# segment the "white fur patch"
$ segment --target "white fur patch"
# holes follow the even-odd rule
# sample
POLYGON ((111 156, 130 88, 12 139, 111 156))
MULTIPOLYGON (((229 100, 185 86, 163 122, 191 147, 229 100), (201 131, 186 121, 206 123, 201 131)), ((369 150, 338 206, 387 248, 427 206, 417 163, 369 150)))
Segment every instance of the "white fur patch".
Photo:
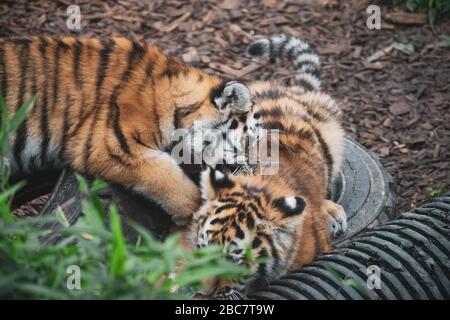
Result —
POLYGON ((320 63, 319 58, 317 55, 308 53, 303 53, 296 57, 293 63, 297 65, 303 63, 308 62, 317 65, 321 64, 320 63))
POLYGON ((221 172, 217 170, 215 170, 214 175, 216 181, 221 180, 225 178, 225 175, 221 172))
POLYGON ((288 196, 290 197, 285 197, 284 200, 286 205, 292 209, 295 209, 297 205, 297 202, 295 197, 293 196, 288 196))

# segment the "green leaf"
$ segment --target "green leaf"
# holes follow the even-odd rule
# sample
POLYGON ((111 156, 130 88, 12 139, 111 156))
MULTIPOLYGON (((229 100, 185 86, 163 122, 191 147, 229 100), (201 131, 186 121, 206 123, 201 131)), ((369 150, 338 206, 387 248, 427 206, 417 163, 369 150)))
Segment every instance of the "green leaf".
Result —
POLYGON ((56 210, 55 215, 57 219, 57 220, 62 226, 66 227, 66 228, 70 226, 70 224, 65 215, 61 207, 59 205, 56 210))
POLYGON ((9 112, 8 107, 5 100, 3 96, 0 91, 0 98, 1 118, 1 127, 2 131, 8 133, 9 131, 9 112))
POLYGON ((14 132, 26 118, 29 112, 33 107, 35 103, 35 97, 33 97, 27 102, 23 103, 13 116, 10 121, 9 128, 10 132, 14 132))
POLYGON ((364 298, 369 299, 374 299, 373 297, 367 289, 361 284, 357 282, 353 279, 348 279, 344 281, 343 282, 343 283, 356 289, 364 298))
POLYGON ((126 253, 124 236, 123 236, 120 219, 119 215, 115 206, 111 206, 110 211, 110 220, 112 236, 112 247, 110 257, 110 270, 112 275, 117 278, 123 277, 125 273, 125 263, 126 253))
POLYGON ((7 202, 10 197, 12 196, 25 185, 25 181, 21 181, 19 182, 5 190, 0 194, 0 202, 7 202))
POLYGON ((221 266, 206 266, 203 268, 188 271, 177 275, 170 283, 170 285, 184 286, 189 285, 197 284, 201 282, 201 281, 210 277, 221 276, 226 276, 231 279, 237 279, 242 274, 246 272, 246 268, 242 266, 233 264, 221 266))
POLYGON ((77 173, 75 175, 78 182, 80 192, 84 194, 87 194, 89 189, 88 186, 87 180, 81 175, 77 173))
POLYGON ((99 179, 95 179, 93 183, 92 182, 91 191, 94 193, 96 193, 101 190, 107 187, 107 183, 99 179))
POLYGON ((336 280, 341 281, 343 280, 340 274, 330 266, 329 265, 325 265, 325 268, 336 280))
POLYGON ((160 266, 154 269, 149 273, 147 277, 147 281, 151 284, 153 284, 164 275, 166 271, 163 264, 161 262, 160 266))

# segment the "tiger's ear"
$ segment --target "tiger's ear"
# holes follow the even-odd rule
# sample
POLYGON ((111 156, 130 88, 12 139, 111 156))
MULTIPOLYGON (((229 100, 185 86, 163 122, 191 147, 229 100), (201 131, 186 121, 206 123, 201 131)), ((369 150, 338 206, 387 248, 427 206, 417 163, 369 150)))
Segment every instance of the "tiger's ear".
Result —
POLYGON ((294 196, 286 196, 288 197, 283 197, 277 198, 273 200, 273 206, 279 210, 286 218, 300 216, 303 212, 306 206, 306 204, 302 197, 294 196))
POLYGON ((219 109, 219 110, 224 111, 228 109, 242 113, 250 111, 253 104, 250 91, 248 87, 240 82, 235 81, 231 81, 226 83, 222 91, 217 93, 217 94, 214 98, 214 102, 219 109))
POLYGON ((203 200, 211 200, 216 199, 217 193, 220 189, 225 189, 234 187, 235 183, 231 180, 227 174, 207 166, 207 169, 201 173, 201 178, 200 182, 201 190, 201 195, 203 200))

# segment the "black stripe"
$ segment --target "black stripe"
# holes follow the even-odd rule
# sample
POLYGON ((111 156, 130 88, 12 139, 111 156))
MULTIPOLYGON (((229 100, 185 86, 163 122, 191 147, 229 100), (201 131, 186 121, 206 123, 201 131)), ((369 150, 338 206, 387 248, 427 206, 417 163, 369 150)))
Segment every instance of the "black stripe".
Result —
POLYGON ((297 58, 299 56, 307 54, 308 55, 312 55, 317 56, 317 53, 309 47, 308 48, 301 51, 297 54, 295 58, 297 58))
POLYGON ((237 209, 241 209, 243 208, 241 204, 237 204, 229 203, 230 204, 226 204, 219 207, 215 210, 214 214, 219 214, 223 211, 229 209, 235 208, 237 209))
POLYGON ((117 97, 122 89, 125 87, 131 76, 133 71, 145 55, 145 49, 140 45, 136 42, 132 42, 132 47, 128 54, 127 66, 122 75, 121 80, 114 88, 109 102, 109 106, 108 127, 112 126, 114 134, 118 140, 122 150, 127 154, 131 154, 131 152, 125 136, 124 135, 120 125, 120 109, 117 103, 117 97))
POLYGON ((252 249, 255 249, 260 246, 262 242, 261 239, 257 236, 253 239, 252 244, 252 249))
POLYGON ((226 203, 225 202, 236 204, 238 201, 237 199, 230 197, 225 197, 223 198, 221 197, 217 200, 220 202, 226 203))
POLYGON ((293 124, 290 125, 286 127, 282 122, 277 120, 272 120, 274 121, 269 121, 263 124, 264 129, 271 130, 275 130, 275 129, 280 131, 280 134, 287 135, 293 135, 302 139, 311 141, 312 142, 314 141, 313 137, 313 133, 311 131, 304 128, 298 128, 293 124))
POLYGON ((262 109, 258 111, 259 115, 264 117, 268 116, 273 117, 282 117, 284 114, 283 110, 278 106, 275 106, 275 107, 268 109, 262 109))
POLYGON ((320 74, 320 66, 317 64, 310 61, 305 61, 297 63, 296 67, 298 71, 302 74, 302 73, 306 73, 314 75, 318 78, 318 77, 320 74))
POLYGON ((130 154, 131 154, 131 151, 127 142, 126 138, 123 133, 120 126, 120 109, 116 102, 113 106, 115 110, 113 120, 114 118, 113 129, 114 133, 120 144, 121 148, 125 153, 130 154))
POLYGON ((82 83, 81 85, 80 70, 80 63, 82 48, 82 43, 78 40, 76 40, 73 49, 74 47, 73 56, 73 73, 74 79, 78 89, 82 90, 81 89, 82 83))
POLYGON ((314 132, 317 137, 318 140, 322 150, 326 163, 327 167, 327 171, 328 181, 330 181, 332 176, 333 160, 331 153, 327 144, 324 140, 320 132, 317 128, 313 127, 314 132))
MULTIPOLYGON (((77 119, 77 124, 74 128, 70 135, 72 138, 84 124, 87 119, 88 115, 84 115, 84 111, 86 107, 85 104, 86 99, 85 97, 85 93, 83 89, 83 84, 84 82, 81 75, 83 70, 86 70, 86 67, 83 68, 79 61, 83 54, 88 56, 89 61, 90 60, 92 48, 89 44, 85 45, 77 40, 75 47, 73 66, 74 77, 77 87, 79 91, 80 100, 81 100, 79 108, 79 113, 77 119), (77 52, 79 49, 79 57, 77 57, 78 53, 77 52)), ((90 114, 90 112, 87 113, 90 114)))
POLYGON ((132 48, 129 53, 128 56, 128 62, 127 67, 122 77, 120 86, 121 85, 122 86, 128 82, 130 78, 132 73, 135 69, 135 68, 139 63, 141 61, 145 54, 145 50, 141 45, 136 42, 132 42, 132 48))
MULTIPOLYGON (((260 263, 258 267, 258 271, 257 272, 260 277, 264 278, 266 277, 268 272, 267 271, 266 269, 267 265, 266 263, 260 263)), ((268 254, 266 249, 264 248, 260 251, 259 257, 270 257, 268 254)))
POLYGON ((286 45, 290 42, 291 38, 290 37, 286 37, 281 44, 280 47, 279 52, 280 50, 280 56, 283 55, 283 54, 285 50, 286 45))
MULTIPOLYGON (((239 124, 238 120, 234 119, 233 119, 230 125, 229 130, 233 130, 237 128, 239 124)), ((225 134, 227 133, 225 132, 224 132, 225 134)))
POLYGON ((153 61, 151 61, 147 63, 145 71, 144 76, 141 83, 139 87, 139 91, 143 90, 152 80, 153 78, 153 72, 155 61, 151 60, 153 61))
POLYGON ((248 213, 246 217, 246 223, 247 227, 249 230, 253 230, 253 229, 255 225, 255 220, 252 215, 251 213, 248 213))
POLYGON ((311 83, 304 79, 295 79, 295 84, 301 87, 306 91, 311 91, 315 90, 315 88, 311 83))
POLYGON ((174 117, 173 124, 175 129, 176 129, 180 128, 182 119, 195 112, 202 106, 203 102, 198 102, 200 103, 195 103, 187 106, 185 107, 176 107, 174 117))
POLYGON ((269 40, 269 56, 272 61, 275 58, 276 54, 274 51, 274 46, 273 39, 271 38, 267 39, 269 40))
MULTIPOLYGON (((308 115, 314 119, 318 121, 323 122, 327 121, 329 119, 327 116, 320 113, 314 110, 313 109, 310 104, 304 101, 302 101, 297 97, 293 94, 291 93, 287 96, 301 106, 303 106, 306 110, 308 115)), ((320 109, 326 111, 331 115, 333 114, 327 109, 325 108, 320 109)))
MULTIPOLYGON (((151 148, 152 147, 144 143, 141 137, 141 136, 140 132, 136 130, 132 135, 133 140, 138 144, 147 148, 151 148)), ((170 150, 166 150, 166 152, 171 150, 169 149, 170 150)))
POLYGON ((109 61, 110 54, 111 54, 114 48, 115 44, 111 41, 108 41, 103 43, 103 47, 100 52, 99 55, 99 67, 97 71, 96 84, 96 92, 98 95, 101 91, 106 74, 107 69, 109 61))
POLYGON ((124 166, 130 166, 130 163, 126 162, 123 158, 112 151, 112 150, 108 144, 106 144, 106 146, 109 157, 120 164, 124 166))
POLYGON ((10 41, 9 42, 14 44, 17 45, 29 45, 32 41, 30 39, 26 38, 12 38, 8 40, 10 41))
POLYGON ((218 107, 215 102, 215 99, 221 97, 224 89, 227 83, 227 80, 223 79, 221 79, 221 82, 217 85, 211 89, 210 94, 210 100, 217 109, 218 107))
POLYGON ((227 217, 219 218, 214 218, 213 221, 212 219, 210 223, 211 225, 218 224, 222 224, 230 219, 230 216, 225 216, 227 217))
POLYGON ((57 101, 59 93, 59 80, 60 62, 61 50, 66 50, 70 47, 66 44, 60 40, 56 43, 54 62, 53 77, 53 105, 52 109, 54 110, 57 106, 57 101))
POLYGON ((320 68, 317 68, 315 69, 311 72, 310 73, 320 81, 320 74, 321 76, 320 72, 320 68))
POLYGON ((178 77, 178 76, 181 72, 185 73, 188 69, 187 65, 182 61, 179 58, 167 57, 166 67, 164 71, 160 76, 161 77, 168 77, 169 79, 173 77, 178 77))
MULTIPOLYGON (((253 209, 258 218, 263 219, 263 217, 256 206, 249 202, 248 207, 253 209)), ((260 208, 262 208, 262 205, 261 198, 258 196, 253 195, 252 198, 256 203, 259 207, 260 208)))
MULTIPOLYGON (((8 87, 8 80, 7 67, 5 59, 5 51, 4 47, 0 47, 0 65, 1 69, 2 77, 1 81, 0 94, 2 94, 6 102, 7 91, 8 87)), ((2 46, 4 45, 3 43, 2 46)))
POLYGON ((143 58, 146 52, 144 48, 136 42, 132 42, 132 47, 128 55, 127 67, 123 73, 121 80, 115 87, 109 101, 109 118, 112 122, 107 123, 110 128, 112 123, 114 133, 123 151, 128 154, 131 154, 131 152, 125 136, 124 135, 120 125, 120 109, 117 103, 117 97, 122 89, 125 87, 131 76, 133 71, 143 58))
POLYGON ((66 159, 66 155, 68 140, 68 132, 70 127, 69 118, 69 111, 73 105, 74 100, 69 93, 68 95, 67 93, 65 100, 63 115, 63 124, 61 142, 59 156, 60 159, 63 163, 66 159))
POLYGON ((41 151, 41 163, 45 162, 49 144, 50 136, 50 130, 48 120, 48 105, 47 107, 48 99, 48 63, 46 55, 47 42, 45 38, 40 38, 39 50, 40 52, 43 70, 44 76, 44 83, 42 87, 43 88, 42 99, 42 109, 40 121, 40 126, 42 134, 41 151))
MULTIPOLYGON (((37 69, 35 64, 35 60, 31 57, 29 57, 31 64, 32 69, 31 72, 31 93, 33 96, 37 95, 38 91, 37 74, 37 69)), ((36 110, 36 104, 35 107, 34 106, 33 111, 36 110)), ((37 100, 37 98, 35 99, 37 100)), ((37 101, 35 102, 37 103, 37 101)))
POLYGON ((257 92, 256 94, 256 98, 267 99, 276 100, 281 98, 286 97, 286 94, 283 92, 279 90, 275 89, 268 89, 270 90, 265 90, 261 92, 257 92))
POLYGON ((280 256, 275 245, 274 241, 272 236, 265 234, 260 235, 267 240, 266 241, 268 242, 271 252, 271 256, 273 263, 273 265, 272 270, 276 272, 279 268, 280 264, 280 256))
POLYGON ((31 68, 31 96, 35 96, 35 104, 33 108, 30 113, 30 115, 35 113, 37 112, 38 104, 38 80, 37 78, 38 74, 36 66, 36 61, 34 60, 34 56, 30 55, 29 57, 31 68))
MULTIPOLYGON (((265 187, 257 187, 253 185, 249 185, 248 184, 244 185, 245 190, 253 197, 254 196, 258 196, 262 194, 269 202, 270 200, 270 196, 265 187)), ((258 203, 261 207, 261 203, 259 202, 258 203)))
MULTIPOLYGON (((15 110, 17 112, 24 102, 24 97, 26 89, 27 71, 29 59, 29 42, 19 45, 21 46, 20 50, 19 59, 20 75, 19 73, 20 82, 18 94, 18 104, 15 110)), ((22 153, 26 145, 27 141, 27 131, 28 131, 26 118, 19 127, 17 131, 13 152, 16 163, 20 171, 23 171, 22 153)))
POLYGON ((234 226, 236 233, 236 237, 240 239, 244 239, 245 238, 245 234, 244 233, 240 227, 235 221, 233 225, 234 226))
POLYGON ((320 69, 320 66, 310 61, 303 61, 299 62, 296 62, 295 65, 296 69, 301 73, 305 73, 314 74, 312 73, 320 69))
POLYGON ((109 61, 109 57, 112 52, 114 48, 114 44, 111 40, 110 42, 103 43, 103 47, 99 54, 99 60, 98 62, 99 66, 97 71, 96 84, 96 97, 95 102, 93 106, 93 110, 95 110, 94 115, 85 145, 83 155, 83 167, 86 167, 92 150, 92 143, 94 131, 101 109, 101 105, 98 104, 101 100, 101 91, 106 74, 107 69, 109 61))
POLYGON ((250 202, 251 203, 247 203, 247 209, 250 209, 254 214, 260 218, 261 218, 258 207, 254 204, 250 202))
POLYGON ((292 61, 294 56, 294 51, 297 49, 296 46, 292 46, 288 51, 286 54, 288 59, 292 61))

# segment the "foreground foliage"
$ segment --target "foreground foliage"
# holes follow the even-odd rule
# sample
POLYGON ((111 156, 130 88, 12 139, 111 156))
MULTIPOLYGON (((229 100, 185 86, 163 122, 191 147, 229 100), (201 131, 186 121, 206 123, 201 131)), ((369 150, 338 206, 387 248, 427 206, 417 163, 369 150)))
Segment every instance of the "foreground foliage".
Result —
POLYGON ((80 190, 83 194, 83 215, 74 225, 70 226, 61 209, 43 216, 16 220, 11 213, 11 201, 15 193, 24 186, 23 182, 12 186, 8 186, 9 170, 5 161, 10 152, 9 137, 25 118, 28 111, 32 108, 34 100, 24 104, 12 118, 8 118, 8 108, 0 94, 1 119, 0 138, 0 152, 2 179, 0 194, 0 298, 68 299, 72 298, 87 299, 145 299, 190 298, 201 286, 201 281, 210 276, 222 276, 233 280, 246 275, 250 271, 243 266, 237 265, 225 259, 223 249, 219 247, 211 247, 189 252, 181 248, 178 244, 179 235, 172 235, 162 242, 156 240, 149 232, 138 225, 132 225, 138 234, 138 240, 132 243, 124 237, 120 218, 115 206, 111 205, 105 212, 96 193, 106 185, 102 182, 96 181, 89 185, 84 178, 79 177, 80 190), (48 235, 55 232, 54 228, 49 229, 48 225, 54 225, 57 220, 58 232, 62 232, 62 239, 55 244, 44 241, 48 235))

